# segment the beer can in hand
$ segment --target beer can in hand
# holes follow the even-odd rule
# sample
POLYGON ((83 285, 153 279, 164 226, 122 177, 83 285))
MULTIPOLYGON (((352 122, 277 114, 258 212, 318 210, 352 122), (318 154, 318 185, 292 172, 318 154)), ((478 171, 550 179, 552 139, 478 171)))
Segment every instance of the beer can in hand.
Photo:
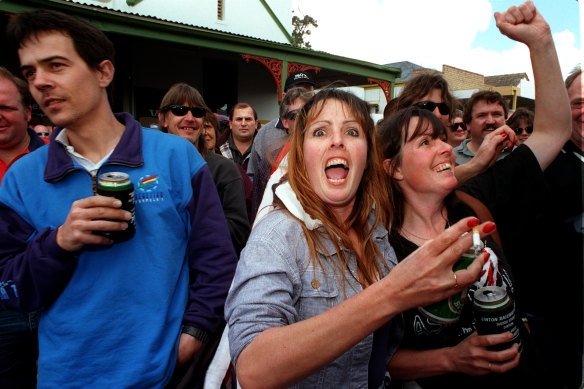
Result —
MULTIPOLYGON (((119 199, 122 203, 121 208, 131 213, 131 219, 127 221, 128 227, 126 230, 116 231, 95 231, 95 233, 109 238, 117 242, 123 242, 133 237, 135 233, 135 214, 134 187, 127 173, 119 172, 110 172, 101 174, 98 179, 96 191, 98 195, 112 197, 119 199)), ((119 220, 111 220, 114 221, 121 221, 119 220)))
POLYGON ((504 287, 496 286, 486 286, 476 290, 473 297, 473 311, 477 333, 481 335, 497 334, 507 332, 513 333, 513 339, 509 342, 487 347, 490 350, 499 351, 511 347, 513 343, 519 344, 519 350, 521 353, 522 347, 519 329, 515 312, 515 306, 504 287))
MULTIPOLYGON (((467 300, 467 289, 464 289, 443 300, 423 307, 419 307, 418 310, 427 317, 437 322, 447 324, 457 322, 460 318, 463 307, 467 300)), ((453 266, 453 272, 463 269, 466 269, 476 258, 482 252, 469 249, 453 266)))

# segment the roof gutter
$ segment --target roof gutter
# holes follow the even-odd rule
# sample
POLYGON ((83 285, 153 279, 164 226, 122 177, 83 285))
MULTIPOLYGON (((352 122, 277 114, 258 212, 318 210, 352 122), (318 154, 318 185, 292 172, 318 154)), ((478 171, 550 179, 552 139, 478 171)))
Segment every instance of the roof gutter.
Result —
POLYGON ((213 30, 203 29, 172 22, 164 21, 147 17, 61 0, 0 0, 0 11, 11 13, 16 13, 49 7, 67 13, 83 17, 103 31, 131 36, 231 52, 238 54, 242 53, 315 66, 393 82, 401 73, 400 69, 312 50, 294 47, 290 45, 256 39, 213 30))

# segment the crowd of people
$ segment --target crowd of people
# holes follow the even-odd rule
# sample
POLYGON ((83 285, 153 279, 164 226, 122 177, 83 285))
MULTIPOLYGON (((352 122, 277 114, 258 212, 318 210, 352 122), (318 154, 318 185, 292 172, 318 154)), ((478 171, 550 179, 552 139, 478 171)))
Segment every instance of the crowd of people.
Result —
POLYGON ((578 388, 582 383, 583 337, 583 235, 584 91, 580 66, 564 82, 549 26, 531 1, 494 15, 500 33, 529 47, 534 74, 537 112, 519 108, 511 114, 503 97, 496 91, 478 91, 463 104, 455 99, 441 73, 416 74, 386 109, 380 123, 374 123, 367 103, 351 93, 332 87, 319 88, 312 73, 300 70, 288 75, 278 117, 261 127, 255 107, 243 101, 232 106, 226 118, 211 112, 198 89, 181 81, 171 86, 160 102, 157 129, 145 129, 128 113, 113 113, 107 94, 115 73, 113 45, 101 30, 82 20, 56 11, 40 10, 17 14, 9 23, 6 34, 17 45, 22 79, 0 68, 0 388, 106 387, 183 388, 455 388, 578 388), (504 290, 514 307, 510 330, 480 335, 473 307, 475 291, 486 286, 504 290), (105 178, 118 175, 134 188, 129 201, 97 194, 105 178), (30 116, 33 98, 51 123, 34 127, 30 116), (136 228, 132 237, 121 240, 111 233, 136 228), (452 300, 447 317, 431 309, 452 300), (472 247, 475 255, 462 267, 460 260, 472 247))

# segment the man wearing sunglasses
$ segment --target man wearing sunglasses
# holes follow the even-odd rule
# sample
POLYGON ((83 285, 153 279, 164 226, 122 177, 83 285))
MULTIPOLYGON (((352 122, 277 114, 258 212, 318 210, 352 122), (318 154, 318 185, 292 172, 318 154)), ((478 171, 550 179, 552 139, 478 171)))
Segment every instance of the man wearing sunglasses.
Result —
MULTIPOLYGON (((454 148, 454 152, 456 157, 456 164, 461 165, 471 161, 478 152, 485 138, 500 128, 504 126, 508 111, 506 103, 500 93, 493 91, 480 91, 473 94, 467 102, 464 111, 463 120, 470 134, 470 138, 463 141, 458 147, 454 148)), ((499 160, 509 155, 510 151, 507 147, 507 143, 502 141, 507 139, 506 132, 497 131, 497 134, 502 134, 494 139, 492 135, 489 139, 496 141, 500 146, 497 150, 495 160, 499 160)))
MULTIPOLYGON (((269 156, 275 149, 283 145, 287 141, 288 135, 281 116, 264 125, 258 133, 253 145, 249 163, 247 170, 247 174, 253 182, 254 181, 256 172, 262 160, 269 156)), ((284 85, 284 98, 286 93, 292 88, 297 87, 305 88, 313 93, 316 83, 314 76, 312 71, 296 71, 289 74, 284 85)))
POLYGON ((57 127, 51 143, 20 159, 7 173, 0 188, 0 283, 3 287, 0 308, 14 308, 27 312, 42 308, 39 329, 38 387, 166 387, 177 366, 187 364, 222 320, 224 304, 237 261, 212 177, 202 157, 188 141, 156 130, 145 129, 127 113, 114 114, 109 103, 107 89, 114 77, 114 46, 105 34, 87 21, 52 10, 37 10, 16 15, 7 26, 7 35, 17 48, 21 72, 28 82, 30 92, 43 111, 57 127), (110 172, 126 173, 134 187, 135 235, 126 241, 116 242, 93 231, 119 231, 127 229, 133 215, 121 208, 121 201, 113 197, 96 195, 98 176, 110 172))
POLYGON ((50 126, 42 125, 43 124, 38 124, 33 127, 33 129, 38 136, 45 140, 49 141, 52 129, 50 126))

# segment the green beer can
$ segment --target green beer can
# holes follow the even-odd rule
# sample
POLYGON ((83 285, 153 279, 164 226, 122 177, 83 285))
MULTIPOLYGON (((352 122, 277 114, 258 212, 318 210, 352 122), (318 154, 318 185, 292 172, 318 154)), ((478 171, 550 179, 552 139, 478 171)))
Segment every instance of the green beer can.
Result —
POLYGON ((96 234, 108 237, 115 242, 122 242, 128 240, 134 236, 135 232, 135 214, 134 187, 128 174, 123 172, 111 172, 101 174, 97 183, 97 189, 96 193, 103 196, 113 197, 119 199, 122 203, 121 209, 128 211, 132 214, 131 220, 127 221, 129 227, 125 230, 119 231, 95 231, 96 234))
MULTIPOLYGON (((467 288, 445 299, 427 306, 417 308, 420 312, 429 318, 437 322, 447 324, 457 322, 460 318, 462 309, 467 299, 467 288)), ((453 266, 453 271, 455 272, 462 269, 466 269, 474 260, 478 256, 479 256, 484 245, 476 250, 472 248, 462 255, 458 261, 453 266)))

